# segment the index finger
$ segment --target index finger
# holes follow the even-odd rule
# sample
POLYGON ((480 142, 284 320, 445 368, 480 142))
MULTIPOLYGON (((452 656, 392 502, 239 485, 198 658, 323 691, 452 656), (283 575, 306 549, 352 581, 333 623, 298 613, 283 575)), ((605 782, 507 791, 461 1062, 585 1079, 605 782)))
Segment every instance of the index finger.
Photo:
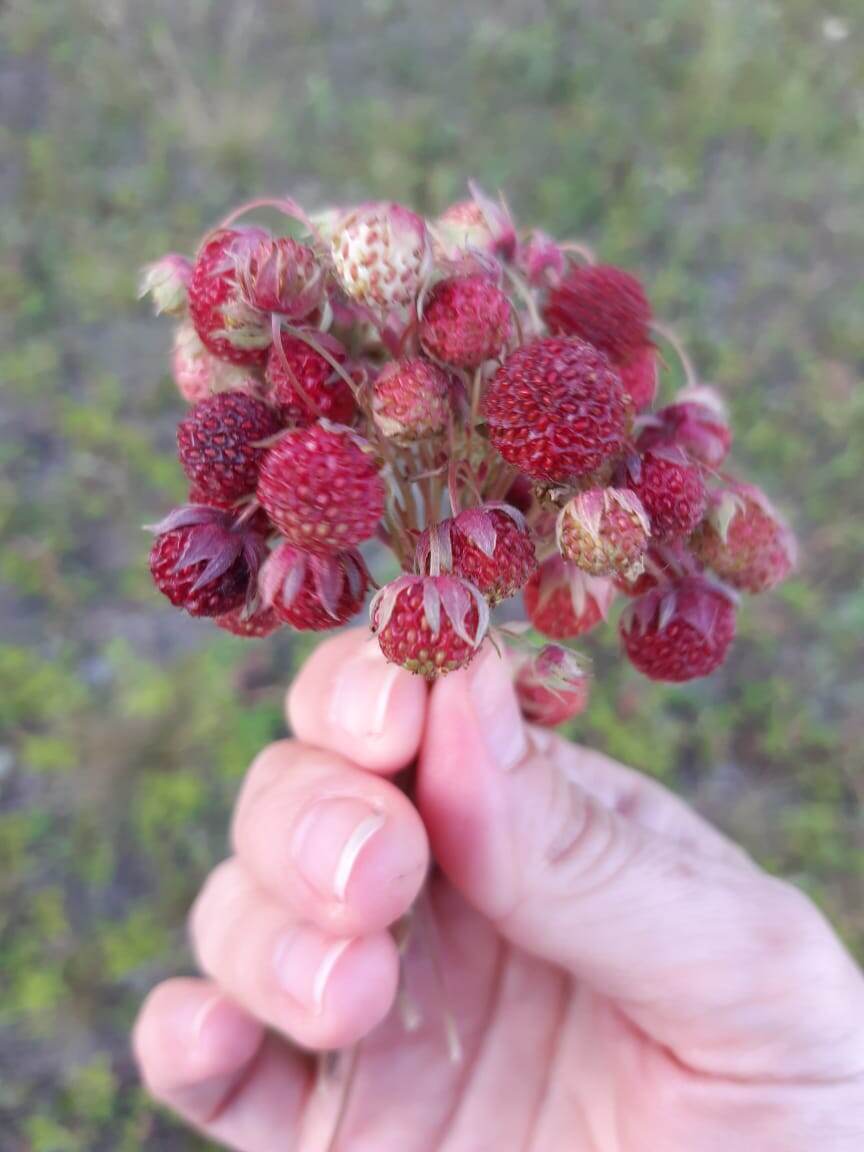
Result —
POLYGON ((359 767, 378 773, 391 774, 406 768, 418 754, 425 721, 428 694, 425 682, 397 665, 387 663, 374 638, 367 629, 354 629, 329 638, 309 658, 288 692, 286 707, 288 722, 295 735, 305 744, 340 754, 359 767))

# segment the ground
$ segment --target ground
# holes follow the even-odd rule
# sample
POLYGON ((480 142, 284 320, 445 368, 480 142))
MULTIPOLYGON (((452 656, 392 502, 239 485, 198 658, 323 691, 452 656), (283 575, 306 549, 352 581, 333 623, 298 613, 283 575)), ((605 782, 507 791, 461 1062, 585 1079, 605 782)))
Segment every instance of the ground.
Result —
POLYGON ((149 586, 143 523, 163 513, 182 490, 171 441, 180 406, 165 372, 168 331, 135 302, 136 267, 170 248, 185 249, 236 200, 286 190, 309 205, 387 196, 433 211, 462 195, 467 177, 506 191, 518 218, 578 238, 643 275, 657 310, 687 339, 702 374, 728 395, 738 433, 734 460, 776 496, 802 538, 801 569, 782 591, 746 604, 733 657, 715 677, 687 688, 650 686, 620 663, 613 628, 588 646, 598 678, 592 706, 574 734, 660 777, 691 799, 770 867, 804 885, 864 956, 864 834, 862 830, 864 461, 864 292, 864 104, 862 0, 704 0, 521 0, 424 3, 420 0, 192 2, 112 0, 11 0, 0 9, 0 242, 10 258, 0 273, 0 532, 0 732, 0 1152, 175 1152, 204 1146, 150 1107, 137 1085, 126 1040, 137 1002, 158 977, 189 968, 183 915, 204 874, 226 850, 226 819, 242 771, 258 747, 282 730, 280 694, 308 644, 279 641, 251 647, 177 614, 149 586))

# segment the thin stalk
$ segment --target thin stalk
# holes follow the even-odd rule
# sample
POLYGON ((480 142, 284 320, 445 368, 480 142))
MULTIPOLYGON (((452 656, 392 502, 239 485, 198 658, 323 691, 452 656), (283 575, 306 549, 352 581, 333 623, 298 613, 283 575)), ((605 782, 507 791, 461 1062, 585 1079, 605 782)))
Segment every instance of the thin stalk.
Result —
POLYGON ((588 264, 591 265, 596 263, 596 254, 589 246, 577 241, 568 240, 561 243, 559 247, 562 252, 579 256, 582 259, 588 264))
POLYGON ((676 332, 672 327, 655 321, 651 326, 653 331, 668 343, 675 353, 683 371, 688 387, 698 386, 699 379, 694 365, 676 332))
POLYGON ((505 273, 524 304, 531 320, 535 333, 539 334, 543 332, 544 325, 539 313, 534 297, 528 286, 520 275, 508 265, 504 265, 505 273))

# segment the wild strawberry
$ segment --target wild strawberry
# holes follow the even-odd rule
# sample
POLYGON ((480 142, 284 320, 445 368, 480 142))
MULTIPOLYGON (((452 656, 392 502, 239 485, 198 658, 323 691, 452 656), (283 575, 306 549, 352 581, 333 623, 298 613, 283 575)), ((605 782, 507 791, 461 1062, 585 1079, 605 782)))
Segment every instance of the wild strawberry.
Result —
POLYGON ((238 526, 229 512, 196 505, 179 508, 151 529, 157 536, 150 553, 150 570, 157 587, 176 606, 181 607, 194 616, 221 616, 239 607, 250 597, 266 547, 264 537, 242 525, 238 526))
POLYGON ((206 398, 215 391, 213 366, 216 362, 201 342, 190 321, 179 324, 175 331, 171 359, 171 373, 180 394, 188 403, 195 403, 206 398))
POLYGON ((501 353, 506 345, 511 330, 511 309, 507 296, 487 277, 480 274, 454 277, 437 282, 424 303, 419 332, 420 343, 427 354, 438 361, 460 368, 472 370, 501 353))
POLYGON ((650 343, 651 308, 640 281, 625 271, 614 266, 585 265, 571 267, 560 282, 551 289, 542 315, 552 333, 577 336, 605 353, 616 366, 625 362, 650 343))
POLYGON ((216 357, 236 364, 263 365, 272 338, 270 321, 267 314, 256 309, 244 299, 237 277, 237 269, 250 258, 250 253, 268 235, 260 229, 223 229, 210 236, 199 251, 193 269, 188 291, 190 315, 197 333, 205 347, 216 357))
POLYGON ((444 258, 456 261, 463 253, 474 251, 489 256, 499 256, 505 259, 512 259, 516 246, 516 232, 508 210, 502 202, 496 202, 481 192, 480 188, 472 187, 473 198, 453 204, 435 221, 432 232, 444 258))
MULTIPOLYGON (((353 394, 347 383, 327 359, 303 340, 285 333, 280 333, 281 350, 275 343, 269 353, 264 377, 272 390, 272 400, 279 406, 284 422, 292 427, 305 427, 324 417, 336 423, 349 424, 355 416, 356 407, 353 394)), ((346 350, 335 338, 319 332, 315 338, 322 348, 342 367, 346 367, 348 358, 346 350)))
POLYGON ((589 631, 605 618, 615 594, 615 589, 609 580, 591 576, 558 555, 553 555, 543 562, 526 584, 523 595, 526 612, 533 626, 542 633, 554 639, 572 638, 589 631))
POLYGON ((622 615, 619 627, 626 654, 635 667, 650 679, 672 682, 680 682, 709 675, 723 662, 735 633, 735 606, 728 592, 701 577, 693 576, 651 590, 629 604, 622 615))
POLYGON ((236 500, 255 490, 260 463, 265 449, 262 443, 280 431, 282 425, 275 411, 262 401, 240 391, 218 393, 195 405, 177 427, 178 456, 185 473, 199 490, 225 500, 236 500))
POLYGON ((369 583, 369 574, 360 554, 353 549, 333 555, 308 554, 284 542, 271 553, 260 572, 259 587, 264 605, 272 610, 280 620, 299 630, 314 631, 326 630, 344 624, 361 609, 369 583))
POLYGON ((248 367, 233 365, 217 359, 204 347, 190 321, 184 320, 175 331, 171 362, 171 373, 180 394, 188 402, 194 404, 215 393, 233 389, 249 392, 254 395, 260 391, 260 383, 248 367))
POLYGON ((243 299, 254 308, 262 312, 275 312, 293 323, 302 323, 324 303, 326 275, 311 248, 290 237, 272 237, 264 235, 255 246, 244 246, 235 265, 237 280, 243 299))
POLYGON ((451 572, 474 585, 492 605, 517 593, 525 584, 537 566, 533 542, 522 515, 514 508, 498 503, 467 510, 428 529, 421 535, 416 552, 416 566, 422 572, 451 572))
POLYGON ((584 712, 588 702, 590 680, 575 654, 568 649, 556 644, 547 644, 540 651, 516 660, 515 688, 521 710, 525 718, 531 723, 549 727, 558 725, 584 712))
POLYGON ((611 576, 618 572, 627 573, 631 578, 641 573, 650 535, 650 527, 647 515, 638 496, 630 490, 621 488, 594 488, 575 494, 561 510, 557 523, 557 544, 563 557, 594 576, 611 576))
POLYGON ((555 280, 561 276, 565 267, 565 254, 555 240, 545 232, 535 229, 519 247, 516 256, 516 266, 531 285, 542 285, 548 280, 555 280))
POLYGON ((629 467, 629 485, 638 495, 650 520, 652 538, 662 542, 678 540, 690 534, 702 518, 706 507, 707 497, 705 486, 698 466, 692 464, 680 449, 673 447, 657 447, 644 452, 640 459, 636 458, 629 467))
POLYGON ((724 581, 736 588, 756 594, 773 588, 790 573, 796 561, 796 546, 793 534, 777 513, 761 490, 751 485, 736 483, 711 494, 707 515, 697 529, 690 543, 697 556, 724 581))
POLYGON ((477 589, 467 581, 451 575, 426 576, 405 574, 381 589, 370 603, 370 625, 387 659, 429 679, 466 666, 474 657, 488 629, 489 609, 486 601, 477 589))
POLYGON ((599 468, 604 462, 617 456, 624 446, 626 409, 621 382, 604 355, 585 342, 574 338, 546 338, 523 346, 509 355, 489 382, 482 406, 492 442, 504 459, 534 479, 566 484, 599 468))
POLYGON ((653 402, 656 394, 658 381, 657 354, 653 346, 647 345, 633 354, 625 361, 618 366, 625 394, 629 397, 632 407, 637 412, 649 407, 653 402))
POLYGON ((146 266, 141 272, 138 295, 139 299, 149 295, 152 300, 155 314, 182 317, 187 309, 187 291, 191 279, 192 265, 187 258, 176 253, 169 253, 159 260, 146 266))
POLYGON ((250 613, 244 605, 216 618, 213 622, 221 629, 240 637, 249 638, 261 638, 271 635, 282 627, 283 623, 272 608, 266 608, 260 605, 250 613))
POLYGON ((374 422, 383 435, 397 443, 404 444, 441 435, 446 430, 450 411, 450 383, 444 372, 436 366, 420 359, 392 362, 385 366, 377 376, 372 387, 372 411, 374 422))
POLYGON ((431 240, 425 223, 422 218, 399 204, 385 202, 361 205, 345 214, 334 231, 331 242, 331 254, 337 276, 346 294, 352 299, 368 306, 379 315, 385 315, 395 309, 406 310, 413 305, 432 267, 431 240))
POLYGON ((373 536, 384 509, 385 489, 376 464, 365 441, 344 427, 318 424, 305 429, 290 430, 265 454, 260 470, 257 495, 269 518, 291 544, 305 551, 336 554, 373 536))
POLYGON ((722 400, 713 388, 702 386, 682 391, 674 403, 642 418, 642 428, 638 441, 639 450, 672 445, 681 448, 688 457, 712 469, 718 468, 727 457, 732 443, 732 436, 725 407, 722 400))

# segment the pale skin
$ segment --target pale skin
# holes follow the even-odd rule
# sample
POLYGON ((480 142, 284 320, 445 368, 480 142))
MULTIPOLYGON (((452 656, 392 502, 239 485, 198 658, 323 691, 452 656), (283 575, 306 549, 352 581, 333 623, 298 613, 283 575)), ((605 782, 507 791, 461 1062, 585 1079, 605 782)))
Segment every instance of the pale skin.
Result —
POLYGON ((348 1105, 335 1146, 341 1152, 851 1152, 864 1148, 864 978, 825 920, 797 889, 763 873, 746 854, 669 792, 634 771, 522 722, 505 669, 494 650, 484 650, 467 671, 446 677, 432 689, 383 660, 365 630, 329 639, 311 658, 288 694, 288 716, 295 738, 269 747, 252 765, 235 810, 231 857, 211 873, 191 914, 191 932, 203 978, 167 981, 150 994, 135 1025, 134 1048, 150 1093, 220 1145, 243 1152, 324 1152, 338 1090, 316 1088, 316 1051, 360 1045, 348 1105), (400 960, 390 929, 414 904, 418 907, 408 961, 409 1014, 422 1017, 412 1032, 396 1005, 400 960), (441 987, 428 958, 438 952, 448 1001, 464 1050, 460 1062, 447 1055, 441 987), (414 801, 389 779, 419 757, 414 801), (428 883, 430 856, 439 866, 428 883))

